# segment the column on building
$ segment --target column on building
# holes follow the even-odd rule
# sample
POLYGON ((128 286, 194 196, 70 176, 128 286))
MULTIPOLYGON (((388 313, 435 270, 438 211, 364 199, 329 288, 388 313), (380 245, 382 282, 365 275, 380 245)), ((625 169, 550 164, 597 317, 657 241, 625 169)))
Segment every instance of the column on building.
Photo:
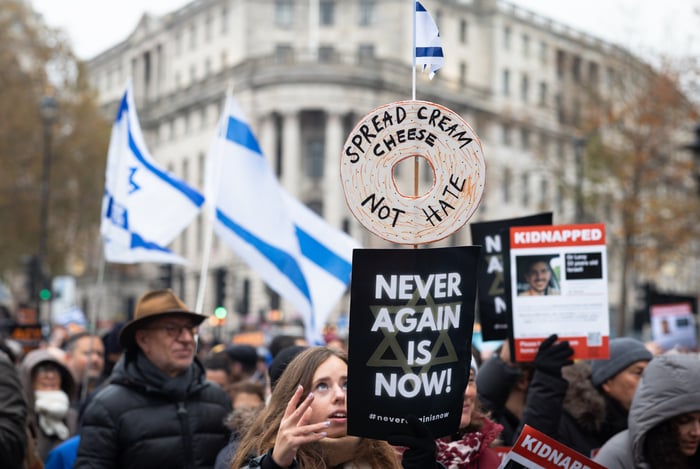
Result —
POLYGON ((275 116, 271 113, 263 114, 259 119, 259 142, 261 150, 275 173, 275 174, 279 174, 279 168, 277 167, 276 148, 276 143, 277 137, 275 134, 275 116))
POLYGON ((300 183, 301 183, 300 176, 300 143, 301 135, 300 116, 298 111, 288 112, 283 115, 282 129, 282 162, 281 181, 283 186, 294 196, 298 196, 300 183))
POLYGON ((337 228, 341 227, 342 217, 345 212, 343 209, 345 202, 342 186, 340 179, 340 157, 343 144, 343 127, 342 116, 339 112, 329 111, 326 114, 325 141, 324 170, 324 201, 323 216, 331 225, 337 228))

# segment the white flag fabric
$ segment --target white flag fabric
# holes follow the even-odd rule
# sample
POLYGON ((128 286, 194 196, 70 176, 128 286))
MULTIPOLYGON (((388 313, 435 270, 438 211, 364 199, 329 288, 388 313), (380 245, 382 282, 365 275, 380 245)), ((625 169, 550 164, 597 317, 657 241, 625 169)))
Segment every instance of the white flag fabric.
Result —
POLYGON ((275 291, 294 306, 304 319, 307 338, 310 343, 321 343, 321 331, 329 314, 347 288, 350 279, 352 252, 357 243, 341 231, 330 226, 320 217, 284 191, 260 149, 257 141, 241 109, 233 97, 229 96, 207 159, 206 193, 209 211, 216 234, 264 280, 275 291))
POLYGON ((423 70, 429 69, 429 78, 433 78, 437 70, 441 68, 444 64, 444 56, 438 28, 430 14, 420 2, 416 0, 415 5, 415 65, 423 65, 423 70))
POLYGON ((203 195, 179 179, 159 167, 146 148, 135 108, 131 83, 128 83, 113 125, 107 161, 105 191, 103 196, 101 226, 106 261, 117 263, 157 262, 162 263, 186 263, 185 259, 171 252, 166 246, 197 216, 204 202, 203 195))

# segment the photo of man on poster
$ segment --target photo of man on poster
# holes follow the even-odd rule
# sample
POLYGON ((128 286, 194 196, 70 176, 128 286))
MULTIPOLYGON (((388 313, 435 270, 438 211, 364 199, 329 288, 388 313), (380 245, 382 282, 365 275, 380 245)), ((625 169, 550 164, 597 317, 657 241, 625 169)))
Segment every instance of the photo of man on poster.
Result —
POLYGON ((519 296, 531 296, 560 295, 559 283, 559 279, 552 266, 552 259, 558 259, 558 256, 538 256, 519 256, 517 260, 520 276, 524 281, 518 293, 519 296))

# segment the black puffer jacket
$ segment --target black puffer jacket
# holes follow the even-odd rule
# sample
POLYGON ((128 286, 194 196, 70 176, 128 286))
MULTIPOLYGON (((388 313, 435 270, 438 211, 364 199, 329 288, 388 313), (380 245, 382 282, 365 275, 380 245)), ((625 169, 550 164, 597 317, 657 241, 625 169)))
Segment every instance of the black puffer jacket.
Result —
POLYGON ((110 384, 96 395, 85 411, 80 443, 75 468, 185 468, 189 469, 213 467, 217 453, 228 443, 229 433, 223 422, 231 410, 230 400, 223 390, 205 381, 205 372, 200 362, 196 359, 184 376, 170 379, 161 373, 140 353, 128 360, 123 356, 114 368, 110 384))
POLYGON ((627 413, 620 404, 597 390, 590 381, 591 369, 587 362, 578 362, 573 365, 562 368, 562 378, 549 376, 536 372, 528 392, 528 404, 523 421, 565 445, 589 457, 617 432, 624 430, 627 426, 627 413), (537 402, 541 405, 533 406, 532 402, 537 402))

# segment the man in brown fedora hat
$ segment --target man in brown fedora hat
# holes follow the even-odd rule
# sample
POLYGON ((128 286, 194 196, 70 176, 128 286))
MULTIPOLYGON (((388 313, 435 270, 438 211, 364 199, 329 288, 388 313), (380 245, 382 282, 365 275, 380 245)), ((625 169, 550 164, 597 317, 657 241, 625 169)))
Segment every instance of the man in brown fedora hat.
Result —
POLYGON ((213 467, 217 453, 228 442, 228 432, 222 421, 231 410, 230 400, 224 391, 206 381, 204 367, 195 356, 197 328, 206 317, 191 311, 170 289, 147 292, 137 302, 133 320, 125 324, 120 333, 120 342, 125 352, 115 366, 110 379, 110 384, 97 394, 85 411, 80 443, 75 468, 206 468, 213 467))

